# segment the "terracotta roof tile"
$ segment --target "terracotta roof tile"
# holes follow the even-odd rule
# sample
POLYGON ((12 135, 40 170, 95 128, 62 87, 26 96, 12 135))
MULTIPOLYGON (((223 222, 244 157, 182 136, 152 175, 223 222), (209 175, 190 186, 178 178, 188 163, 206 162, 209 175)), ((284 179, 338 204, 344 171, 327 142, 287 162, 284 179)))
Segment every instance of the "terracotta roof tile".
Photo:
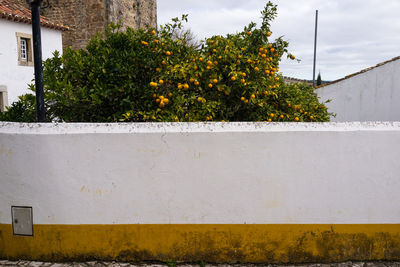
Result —
MULTIPOLYGON (((31 24, 32 23, 30 10, 19 4, 14 3, 6 0, 0 0, 0 18, 1 18, 13 21, 31 24)), ((58 30, 70 30, 70 28, 64 25, 56 23, 51 21, 47 18, 43 16, 41 16, 41 25, 44 27, 50 28, 58 30)))

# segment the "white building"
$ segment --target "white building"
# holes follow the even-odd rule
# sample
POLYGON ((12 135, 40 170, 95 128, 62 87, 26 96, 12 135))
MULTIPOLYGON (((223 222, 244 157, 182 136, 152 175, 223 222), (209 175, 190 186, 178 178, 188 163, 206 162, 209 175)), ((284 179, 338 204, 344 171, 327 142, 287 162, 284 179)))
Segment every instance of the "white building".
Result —
POLYGON ((353 121, 400 121, 400 56, 349 76, 319 88, 315 92, 324 102, 330 98, 331 102, 327 104, 328 110, 336 114, 331 120, 336 122, 353 121))
MULTIPOLYGON (((0 110, 4 111, 5 107, 18 99, 18 96, 30 92, 27 85, 31 83, 34 78, 33 55, 32 27, 31 24, 31 14, 29 10, 22 6, 5 0, 0 0, 0 80, 0 110)), ((68 27, 49 21, 46 17, 41 17, 42 53, 43 60, 52 56, 55 50, 62 52, 62 31, 70 29, 68 27)))

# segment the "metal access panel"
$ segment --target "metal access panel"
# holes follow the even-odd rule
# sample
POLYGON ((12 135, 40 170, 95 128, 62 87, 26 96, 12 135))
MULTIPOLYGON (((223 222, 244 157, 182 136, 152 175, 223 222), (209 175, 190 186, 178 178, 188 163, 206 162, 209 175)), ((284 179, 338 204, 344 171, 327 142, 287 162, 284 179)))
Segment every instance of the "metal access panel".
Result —
POLYGON ((14 235, 29 236, 33 236, 33 220, 32 207, 12 206, 11 208, 13 233, 14 235))

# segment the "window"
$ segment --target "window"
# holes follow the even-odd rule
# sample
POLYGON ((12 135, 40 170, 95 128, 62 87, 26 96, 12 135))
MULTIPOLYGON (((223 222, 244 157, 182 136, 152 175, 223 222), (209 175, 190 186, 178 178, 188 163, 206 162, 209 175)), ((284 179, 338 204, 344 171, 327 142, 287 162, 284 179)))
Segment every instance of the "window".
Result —
POLYGON ((0 112, 4 112, 5 111, 7 106, 8 106, 8 96, 6 86, 1 86, 0 84, 0 112))
POLYGON ((18 64, 21 66, 33 66, 33 62, 32 43, 32 35, 23 33, 19 33, 17 32, 16 34, 17 38, 18 58, 18 64))
POLYGON ((28 52, 27 45, 27 39, 23 38, 22 37, 20 41, 21 47, 20 46, 21 52, 21 60, 26 62, 28 60, 27 53, 28 52))

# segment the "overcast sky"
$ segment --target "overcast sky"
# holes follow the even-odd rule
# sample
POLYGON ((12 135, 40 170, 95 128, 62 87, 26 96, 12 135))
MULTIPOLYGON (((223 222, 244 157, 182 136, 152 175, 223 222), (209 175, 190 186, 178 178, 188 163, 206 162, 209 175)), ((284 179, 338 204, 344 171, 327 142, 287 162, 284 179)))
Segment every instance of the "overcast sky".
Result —
MULTIPOLYGON (((308 79, 312 79, 313 50, 315 15, 315 9, 319 10, 318 40, 317 51, 317 74, 319 70, 323 80, 335 80, 350 74, 400 55, 400 0, 275 0, 271 2, 278 4, 278 17, 272 24, 273 38, 284 35, 284 39, 290 42, 289 50, 300 59, 301 63, 285 60, 281 63, 280 71, 286 76, 308 79)), ((164 24, 174 17, 179 17, 183 14, 189 14, 189 22, 187 26, 201 40, 208 37, 240 31, 251 21, 260 23, 260 12, 268 1, 261 0, 157 0, 158 24, 164 24)))

